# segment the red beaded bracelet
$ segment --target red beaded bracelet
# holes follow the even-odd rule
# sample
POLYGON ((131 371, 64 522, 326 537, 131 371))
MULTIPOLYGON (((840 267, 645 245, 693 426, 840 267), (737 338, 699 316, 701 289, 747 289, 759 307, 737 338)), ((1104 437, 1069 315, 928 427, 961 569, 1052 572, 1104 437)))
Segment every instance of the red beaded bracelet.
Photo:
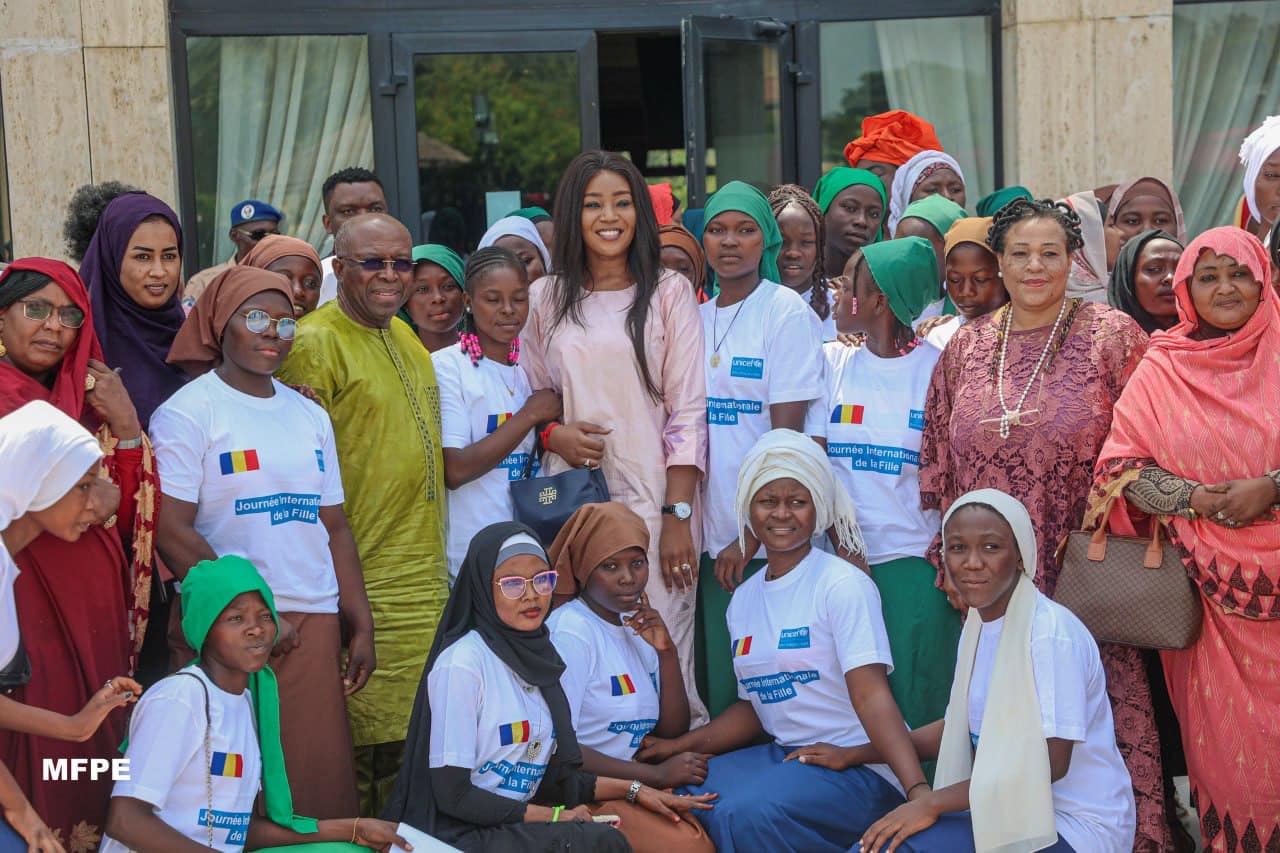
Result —
POLYGON ((553 430, 562 425, 558 422, 553 421, 538 435, 544 448, 549 448, 549 439, 553 430))

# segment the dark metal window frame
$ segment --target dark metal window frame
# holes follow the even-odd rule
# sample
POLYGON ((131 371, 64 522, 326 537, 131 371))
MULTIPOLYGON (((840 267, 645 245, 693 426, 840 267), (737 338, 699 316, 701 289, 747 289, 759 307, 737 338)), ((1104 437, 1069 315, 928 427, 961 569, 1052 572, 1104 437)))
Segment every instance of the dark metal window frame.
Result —
MULTIPOLYGON (((186 39, 190 37, 361 35, 368 38, 375 166, 382 172, 398 174, 396 99, 399 88, 392 35, 420 33, 435 37, 450 33, 491 34, 494 49, 513 49, 523 35, 572 29, 594 32, 680 30, 682 19, 693 15, 774 18, 794 27, 794 55, 812 63, 813 84, 796 88, 796 164, 799 181, 812 186, 820 166, 820 129, 819 28, 822 23, 946 17, 988 17, 991 42, 994 167, 996 185, 1003 183, 1002 30, 1000 0, 925 0, 899 5, 873 0, 704 0, 606 3, 602 0, 470 0, 449 0, 424 7, 431 0, 369 0, 369 8, 361 9, 351 0, 274 0, 266 12, 260 0, 170 0, 170 42, 181 219, 188 229, 196 224, 195 186, 186 39)), ((387 191, 390 208, 403 216, 400 180, 388 178, 387 191)), ((195 272, 196 256, 188 254, 187 274, 195 272)), ((599 136, 584 127, 584 141, 599 136)), ((1178 3, 1214 0, 1174 0, 1178 3)))

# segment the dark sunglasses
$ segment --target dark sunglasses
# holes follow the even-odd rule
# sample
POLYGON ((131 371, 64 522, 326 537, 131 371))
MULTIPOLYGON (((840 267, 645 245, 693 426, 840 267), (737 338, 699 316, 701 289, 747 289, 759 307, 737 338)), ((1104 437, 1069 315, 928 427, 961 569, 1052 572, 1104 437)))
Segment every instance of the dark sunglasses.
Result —
POLYGON ((270 230, 262 230, 246 231, 240 228, 240 233, 255 242, 259 242, 267 236, 278 234, 278 231, 270 230))
POLYGON ((85 312, 77 306, 60 306, 56 308, 50 303, 40 300, 18 300, 23 306, 24 316, 28 319, 41 322, 46 321, 56 310, 59 322, 64 327, 72 329, 79 329, 85 321, 85 312))
POLYGON ((412 272, 414 268, 414 261, 404 258, 358 258, 342 256, 338 256, 341 260, 350 261, 358 265, 363 271, 375 273, 390 270, 398 274, 406 274, 412 272))
POLYGON ((498 578, 494 581, 504 596, 511 600, 518 600, 524 596, 527 586, 532 583, 534 592, 539 595, 550 595, 555 587, 558 575, 556 570, 548 570, 537 574, 531 578, 526 578, 519 576, 507 576, 498 578))

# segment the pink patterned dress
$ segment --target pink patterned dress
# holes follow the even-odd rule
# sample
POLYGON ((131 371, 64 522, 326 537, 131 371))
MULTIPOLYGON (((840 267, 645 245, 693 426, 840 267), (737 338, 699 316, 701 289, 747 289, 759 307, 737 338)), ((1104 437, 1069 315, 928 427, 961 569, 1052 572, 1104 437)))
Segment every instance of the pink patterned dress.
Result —
MULTIPOLYGON (((1035 584, 1052 598, 1060 568, 1055 553, 1063 538, 1082 524, 1092 483, 1094 464, 1110 429, 1114 404, 1145 351, 1147 336, 1129 316, 1102 304, 1073 301, 1044 367, 1025 398, 1020 423, 1010 427, 1007 439, 999 436, 1001 408, 996 382, 1000 329, 1007 307, 962 326, 948 345, 934 373, 927 400, 920 475, 923 507, 946 511, 954 500, 972 489, 997 488, 1023 501, 1035 525, 1039 549, 1035 584)), ((1119 745, 1133 779, 1137 808, 1136 851, 1162 851, 1172 844, 1164 814, 1164 785, 1150 687, 1138 650, 1105 645, 1101 648, 1119 745)), ((1014 408, 1031 379, 1050 333, 1050 327, 1010 332, 1004 372, 1005 401, 1014 408)), ((929 558, 941 566, 937 542, 929 558)))

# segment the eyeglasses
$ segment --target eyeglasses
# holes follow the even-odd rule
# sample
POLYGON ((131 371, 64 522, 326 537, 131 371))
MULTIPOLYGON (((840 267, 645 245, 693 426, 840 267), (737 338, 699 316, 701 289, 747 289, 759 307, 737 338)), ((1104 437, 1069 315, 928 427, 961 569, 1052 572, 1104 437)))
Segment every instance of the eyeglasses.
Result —
POLYGON ((285 317, 274 319, 264 310, 256 309, 242 314, 246 322, 246 326, 249 331, 256 334, 263 334, 274 322, 279 337, 283 340, 291 340, 295 337, 297 326, 297 320, 291 317, 285 317))
POLYGON ((250 231, 246 231, 242 229, 237 229, 242 235, 247 237, 254 242, 259 242, 267 236, 278 234, 278 231, 265 229, 250 231))
POLYGON ((41 300, 18 300, 23 306, 24 316, 30 320, 42 322, 48 319, 56 310, 59 322, 64 327, 72 329, 79 329, 85 321, 85 312, 77 306, 56 306, 41 300))
POLYGON ((494 581, 505 597, 511 600, 519 600, 524 596, 528 585, 532 584, 534 592, 539 595, 548 595, 552 593, 558 577, 558 572, 554 570, 548 570, 537 574, 530 578, 526 578, 519 576, 508 576, 499 578, 494 581))
POLYGON ((406 274, 412 272, 414 268, 414 261, 404 258, 358 258, 343 256, 338 256, 341 260, 355 262, 363 271, 372 272, 392 271, 398 274, 406 274))

